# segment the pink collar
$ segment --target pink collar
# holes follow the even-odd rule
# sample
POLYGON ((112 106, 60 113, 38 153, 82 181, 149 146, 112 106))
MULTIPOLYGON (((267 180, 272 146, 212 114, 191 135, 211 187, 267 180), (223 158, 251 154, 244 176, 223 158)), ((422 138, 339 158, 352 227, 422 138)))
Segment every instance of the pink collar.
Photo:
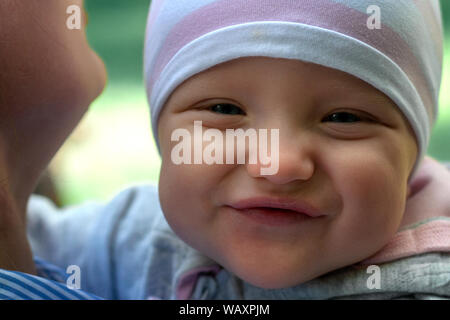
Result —
POLYGON ((361 262, 361 264, 374 264, 381 263, 415 255, 431 252, 450 252, 450 171, 446 167, 430 157, 426 156, 423 160, 415 175, 410 182, 411 191, 407 199, 404 216, 398 231, 388 243, 388 244, 375 254, 361 262))

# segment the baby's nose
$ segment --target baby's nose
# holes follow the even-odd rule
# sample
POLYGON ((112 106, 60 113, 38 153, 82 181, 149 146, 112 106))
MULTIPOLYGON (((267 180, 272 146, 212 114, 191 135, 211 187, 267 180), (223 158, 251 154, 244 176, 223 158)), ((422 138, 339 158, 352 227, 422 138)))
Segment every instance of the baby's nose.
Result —
POLYGON ((261 177, 266 179, 275 184, 286 184, 298 180, 306 180, 310 179, 314 171, 314 164, 310 150, 310 148, 302 141, 285 136, 280 138, 278 147, 270 146, 267 151, 267 158, 271 161, 268 165, 267 162, 261 161, 261 154, 258 155, 256 164, 247 163, 247 170, 250 176, 256 178, 261 177), (267 172, 271 174, 264 174, 263 168, 267 172), (273 169, 268 170, 269 166, 273 169))

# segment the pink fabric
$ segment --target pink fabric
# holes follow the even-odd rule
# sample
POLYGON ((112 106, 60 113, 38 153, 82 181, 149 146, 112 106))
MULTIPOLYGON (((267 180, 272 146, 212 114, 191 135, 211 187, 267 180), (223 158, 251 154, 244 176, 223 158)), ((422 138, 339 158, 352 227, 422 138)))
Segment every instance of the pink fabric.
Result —
POLYGON ((364 259, 364 264, 373 264, 401 258, 428 252, 445 251, 450 253, 450 220, 440 220, 436 221, 432 221, 419 226, 417 228, 403 231, 396 234, 392 240, 379 252, 370 258, 365 260, 364 259))
POLYGON ((214 265, 210 266, 204 266, 192 269, 188 271, 181 276, 178 284, 176 290, 176 299, 181 300, 186 300, 190 298, 192 294, 195 285, 200 275, 208 273, 215 276, 222 268, 218 265, 214 265))
POLYGON ((443 252, 450 252, 450 171, 443 165, 429 157, 425 157, 420 167, 410 182, 411 191, 407 200, 404 216, 398 232, 393 237, 387 245, 382 248, 379 252, 361 262, 361 264, 376 264, 423 253, 440 251, 443 252))

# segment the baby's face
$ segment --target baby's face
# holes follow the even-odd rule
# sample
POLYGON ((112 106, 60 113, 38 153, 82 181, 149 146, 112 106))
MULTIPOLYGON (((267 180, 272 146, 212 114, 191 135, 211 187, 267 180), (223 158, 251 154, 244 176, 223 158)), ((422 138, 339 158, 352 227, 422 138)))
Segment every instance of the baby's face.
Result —
MULTIPOLYGON (((159 186, 161 205, 169 224, 184 241, 210 257, 245 281, 262 288, 277 288, 293 286, 309 280, 328 272, 360 261, 382 248, 396 231, 402 219, 408 189, 407 180, 417 155, 416 143, 411 129, 393 102, 382 93, 363 81, 343 72, 317 65, 293 60, 254 57, 234 60, 214 67, 187 80, 172 93, 161 114, 158 127, 162 158, 162 166, 159 186), (225 129, 279 129, 279 171, 272 175, 260 175, 261 164, 187 164, 175 165, 171 159, 172 148, 180 142, 170 140, 175 129, 186 129, 194 136, 194 120, 201 120, 204 128, 217 128, 225 134, 225 129), (255 211, 255 215, 233 208, 237 202, 254 197, 280 198, 309 203, 317 209, 320 216, 313 218, 291 212, 296 218, 276 217, 269 219, 269 210, 255 211), (227 108, 217 108, 216 104, 228 104, 227 108)), ((205 148, 211 142, 203 142, 205 148)))

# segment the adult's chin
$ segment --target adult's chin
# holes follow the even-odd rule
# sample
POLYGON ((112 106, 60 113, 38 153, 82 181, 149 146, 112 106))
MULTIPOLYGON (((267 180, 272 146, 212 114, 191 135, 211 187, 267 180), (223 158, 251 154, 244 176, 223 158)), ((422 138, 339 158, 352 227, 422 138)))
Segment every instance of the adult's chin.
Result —
POLYGON ((93 102, 103 90, 106 77, 103 63, 95 54, 93 67, 99 68, 93 70, 90 77, 82 76, 75 73, 71 76, 69 72, 66 78, 61 79, 61 85, 49 86, 49 90, 27 93, 31 98, 14 107, 14 111, 10 113, 8 121, 3 122, 0 128, 4 143, 2 152, 6 155, 5 166, 9 176, 9 183, 11 191, 17 200, 18 207, 24 213, 27 200, 35 188, 41 175, 56 153, 74 130, 93 102))

